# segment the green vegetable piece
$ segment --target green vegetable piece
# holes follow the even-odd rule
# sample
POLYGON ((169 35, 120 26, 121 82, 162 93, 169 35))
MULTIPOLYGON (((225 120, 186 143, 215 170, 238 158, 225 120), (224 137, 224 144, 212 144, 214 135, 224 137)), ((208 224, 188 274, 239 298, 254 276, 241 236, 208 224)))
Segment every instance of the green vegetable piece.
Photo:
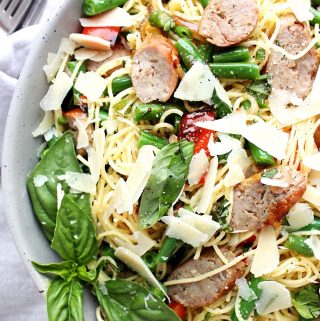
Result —
POLYGON ((312 7, 313 6, 319 6, 320 4, 320 0, 311 0, 312 7))
MULTIPOLYGON (((71 61, 67 63, 68 70, 69 69, 71 72, 75 72, 74 71, 76 67, 79 62, 80 61, 74 60, 76 61, 71 61)), ((86 66, 84 62, 82 62, 78 70, 78 71, 76 76, 77 78, 80 73, 81 72, 86 73, 87 71, 87 70, 86 66)))
POLYGON ((224 197, 223 197, 219 199, 213 208, 213 210, 211 213, 211 214, 216 222, 217 221, 221 226, 221 230, 225 230, 229 231, 232 229, 231 228, 227 222, 227 219, 230 213, 230 202, 224 197))
POLYGON ((71 280, 76 274, 76 266, 77 266, 74 262, 68 261, 62 261, 64 262, 55 263, 43 264, 35 262, 31 262, 35 270, 40 273, 45 274, 53 275, 61 277, 63 279, 67 280, 71 280))
POLYGON ((298 230, 299 231, 305 231, 320 230, 320 220, 319 218, 315 218, 313 222, 306 226, 298 230))
POLYGON ((182 38, 175 43, 175 45, 179 53, 180 57, 184 64, 187 69, 190 69, 192 66, 196 61, 205 62, 199 52, 197 47, 194 45, 190 39, 182 38))
POLYGON ((257 165, 275 165, 275 161, 273 157, 268 153, 264 151, 252 143, 250 142, 248 142, 249 149, 254 161, 257 165))
POLYGON ((119 7, 126 3, 129 0, 84 0, 82 10, 85 15, 90 16, 96 15, 101 13, 112 9, 116 7, 119 7))
POLYGON ((238 46, 230 49, 224 50, 225 51, 215 52, 213 55, 213 62, 221 63, 234 62, 241 62, 248 61, 250 58, 250 53, 248 47, 238 46))
POLYGON ((84 321, 83 308, 83 286, 76 277, 69 281, 60 278, 56 278, 51 281, 47 294, 47 305, 48 321, 84 321))
POLYGON ((140 104, 142 105, 138 105, 134 112, 133 118, 135 122, 138 122, 142 120, 152 120, 156 121, 160 119, 161 116, 167 108, 169 107, 163 104, 140 104))
POLYGON ((299 314, 302 318, 314 320, 320 315, 320 305, 319 286, 315 284, 309 284, 299 289, 297 292, 292 293, 292 302, 299 314))
POLYGON ((212 58, 213 46, 210 44, 202 44, 198 46, 198 52, 203 62, 204 61, 206 63, 210 63, 212 62, 212 58))
POLYGON ((250 100, 246 100, 241 103, 241 107, 243 107, 246 111, 250 109, 251 108, 251 104, 250 100))
POLYGON ((265 49, 261 48, 259 48, 256 53, 255 58, 258 62, 259 60, 259 62, 264 60, 265 59, 265 55, 266 55, 265 49))
POLYGON ((113 79, 112 84, 112 91, 114 95, 115 95, 123 91, 124 90, 129 88, 132 87, 132 83, 130 75, 122 75, 124 76, 117 77, 113 79))
POLYGON ((104 110, 100 110, 99 113, 99 118, 100 122, 106 121, 108 118, 108 112, 107 112, 104 110))
POLYGON ((174 28, 174 32, 181 38, 185 38, 192 39, 193 36, 192 33, 191 29, 187 27, 181 26, 175 26, 174 28))
POLYGON ((95 283, 97 280, 101 271, 106 263, 107 262, 102 260, 96 268, 97 269, 90 270, 88 271, 86 267, 86 266, 83 265, 77 268, 77 274, 78 278, 86 282, 91 283, 95 283))
POLYGON ((265 108, 267 107, 264 102, 264 101, 270 94, 272 89, 271 82, 271 76, 267 74, 264 74, 258 79, 252 82, 246 89, 249 94, 255 97, 260 108, 265 108))
POLYGON ((59 116, 57 120, 57 121, 60 126, 64 126, 68 125, 68 120, 63 116, 59 116))
POLYGON ((142 258, 143 260, 150 270, 152 270, 157 266, 158 262, 158 257, 156 252, 152 251, 148 251, 148 252, 144 254, 142 258))
POLYGON ((223 98, 221 94, 219 94, 219 93, 216 88, 215 88, 213 92, 212 100, 214 104, 214 107, 216 111, 216 118, 219 119, 220 119, 226 116, 231 113, 232 113, 232 109, 231 106, 222 99, 223 98))
POLYGON ((161 217, 165 215, 179 195, 183 187, 189 171, 189 165, 193 154, 194 146, 193 142, 188 142, 183 140, 178 142, 172 143, 162 148, 156 156, 153 165, 150 177, 144 190, 142 196, 139 211, 139 227, 146 228, 153 226, 161 217))
POLYGON ((153 11, 149 17, 149 21, 151 26, 160 28, 167 32, 171 30, 175 26, 175 22, 172 16, 168 13, 164 11, 158 10, 154 11, 153 11))
POLYGON ((224 78, 241 79, 255 80, 260 78, 260 72, 259 67, 258 65, 253 63, 239 62, 235 62, 233 63, 213 63, 209 64, 211 70, 214 75, 220 78, 224 78))
POLYGON ((208 311, 205 315, 204 321, 209 321, 211 316, 211 315, 208 311))
POLYGON ((320 11, 319 11, 316 9, 312 7, 310 9, 311 14, 312 12, 313 18, 310 22, 311 25, 319 24, 320 22, 320 11))
POLYGON ((278 169, 276 168, 272 168, 272 169, 264 171, 262 175, 262 177, 271 178, 272 178, 278 173, 278 169))
POLYGON ((172 238, 167 236, 164 240, 162 245, 158 253, 158 262, 160 263, 164 263, 168 261, 175 251, 177 247, 178 243, 177 239, 172 238))
POLYGON ((289 234, 289 236, 284 245, 284 246, 293 251, 308 257, 310 257, 314 256, 313 250, 305 243, 305 241, 307 238, 302 236, 293 234, 289 234))
POLYGON ((204 8, 209 4, 209 0, 200 0, 200 2, 204 8))
POLYGON ((149 145, 151 145, 161 149, 167 145, 168 145, 168 141, 166 139, 158 137, 145 131, 142 131, 138 141, 138 146, 139 150, 142 146, 149 145))
POLYGON ((177 321, 181 321, 174 311, 169 308, 161 299, 161 298, 152 293, 147 289, 136 283, 120 279, 116 279, 105 282, 105 284, 100 287, 95 284, 95 289, 97 297, 105 313, 108 320, 117 321, 177 321))
MULTIPOLYGON (((76 157, 72 135, 70 132, 66 132, 57 140, 43 156, 28 178, 27 182, 27 186, 35 213, 42 227, 47 238, 51 241, 53 237, 57 213, 57 192, 58 176, 66 173, 66 171, 81 172, 81 168, 76 157), (42 178, 47 181, 42 185, 34 183, 37 178, 42 178)), ((90 208, 88 196, 86 195, 81 201, 86 208, 90 208)), ((62 186, 65 193, 68 192, 69 188, 65 183, 61 181, 62 186)), ((82 197, 83 194, 79 194, 78 198, 82 197)))
POLYGON ((98 246, 95 229, 92 220, 91 213, 86 212, 80 208, 78 204, 67 195, 65 195, 62 200, 57 216, 56 226, 51 246, 63 259, 74 261, 80 265, 88 263, 91 260, 97 257, 98 251, 98 246))

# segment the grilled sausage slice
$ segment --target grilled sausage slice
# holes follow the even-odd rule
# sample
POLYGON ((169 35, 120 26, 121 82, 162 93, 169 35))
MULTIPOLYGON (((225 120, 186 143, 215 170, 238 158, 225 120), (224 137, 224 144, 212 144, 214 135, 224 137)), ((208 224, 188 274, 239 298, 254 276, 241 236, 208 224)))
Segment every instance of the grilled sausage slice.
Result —
MULTIPOLYGON (((187 307, 194 308, 205 306, 211 304, 235 286, 235 280, 243 275, 245 264, 241 262, 222 272, 198 282, 174 285, 168 287, 168 293, 171 298, 187 307)), ((169 277, 169 280, 175 280, 193 277, 198 274, 203 274, 213 270, 222 266, 224 264, 212 249, 203 251, 203 252, 198 260, 190 259, 175 269, 169 277)), ((235 256, 232 252, 225 248, 220 249, 224 255, 230 262, 235 256)))
POLYGON ((178 53, 176 49, 169 40, 161 36, 156 36, 151 39, 146 40, 144 46, 135 53, 132 64, 131 75, 132 81, 137 95, 142 102, 146 103, 157 100, 164 102, 168 100, 172 95, 177 85, 178 79, 178 75, 176 68, 179 62, 178 53))
MULTIPOLYGON (((294 93, 299 97, 303 99, 308 95, 312 87, 318 67, 319 62, 315 48, 312 48, 308 53, 301 58, 294 61, 289 59, 281 53, 274 50, 272 50, 267 64, 266 70, 272 77, 272 84, 273 88, 284 90, 294 93)), ((279 45, 285 50, 291 54, 297 54, 307 47, 311 39, 310 36, 310 31, 308 27, 305 23, 300 23, 292 13, 281 18, 281 26, 277 40, 279 45)))
POLYGON ((314 140, 316 145, 319 150, 320 148, 320 125, 319 125, 316 130, 314 134, 314 140))
POLYGON ((278 172, 276 177, 282 181, 288 183, 288 187, 278 187, 261 184, 261 173, 255 174, 236 186, 234 192, 231 225, 234 230, 256 230, 261 228, 267 224, 277 225, 288 212, 290 208, 300 200, 306 189, 306 178, 299 171, 293 170, 288 167, 278 167, 278 172))
POLYGON ((204 13, 199 26, 199 33, 203 36, 210 42, 215 45, 222 47, 227 47, 239 43, 248 38, 251 33, 255 28, 258 21, 259 11, 255 0, 211 0, 207 7, 205 8, 204 13))

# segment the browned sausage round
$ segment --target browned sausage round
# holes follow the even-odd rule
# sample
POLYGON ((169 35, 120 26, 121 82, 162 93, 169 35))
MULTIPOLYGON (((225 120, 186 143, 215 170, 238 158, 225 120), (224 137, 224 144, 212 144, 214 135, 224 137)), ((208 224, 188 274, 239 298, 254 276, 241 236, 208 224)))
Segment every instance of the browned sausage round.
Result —
MULTIPOLYGON (((168 287, 168 293, 171 298, 187 307, 194 308, 205 306, 210 304, 219 298, 235 286, 235 280, 243 275, 245 264, 241 262, 222 272, 198 282, 174 285, 168 287)), ((204 250, 199 259, 198 260, 190 259, 175 269, 169 277, 169 280, 175 280, 193 277, 198 274, 203 274, 218 268, 224 264, 211 248, 210 250, 204 250)), ((236 256, 233 253, 225 248, 220 249, 229 262, 236 256)))
POLYGON ((157 100, 164 102, 170 99, 177 85, 178 79, 178 74, 176 68, 179 62, 178 54, 176 49, 169 40, 161 36, 156 36, 147 40, 143 47, 136 52, 133 58, 131 73, 132 82, 137 95, 142 102, 146 103, 157 100))
POLYGON ((255 0, 211 0, 207 7, 205 8, 204 13, 199 26, 199 33, 203 36, 210 42, 217 46, 224 47, 233 45, 239 43, 248 38, 251 33, 255 28, 258 21, 259 13, 257 5, 255 0))
MULTIPOLYGON (((294 93, 299 97, 303 99, 308 95, 312 87, 318 67, 319 62, 316 51, 313 47, 308 53, 301 58, 294 61, 290 60, 281 53, 274 50, 272 50, 267 65, 267 71, 272 77, 272 84, 273 88, 285 90, 294 93)), ((279 45, 284 49, 291 54, 296 54, 302 51, 310 43, 310 31, 307 25, 298 21, 294 15, 290 14, 280 18, 281 26, 277 40, 279 45)))
POLYGON ((288 183, 289 187, 278 187, 265 185, 260 182, 261 177, 261 173, 256 174, 245 180, 237 186, 234 191, 231 225, 234 230, 256 230, 261 228, 267 224, 277 225, 288 212, 290 208, 300 200, 306 189, 306 178, 298 171, 289 169, 288 167, 279 167, 278 170, 280 180, 288 183))
POLYGON ((314 140, 316 145, 319 150, 320 148, 320 125, 319 125, 316 130, 314 134, 314 140))

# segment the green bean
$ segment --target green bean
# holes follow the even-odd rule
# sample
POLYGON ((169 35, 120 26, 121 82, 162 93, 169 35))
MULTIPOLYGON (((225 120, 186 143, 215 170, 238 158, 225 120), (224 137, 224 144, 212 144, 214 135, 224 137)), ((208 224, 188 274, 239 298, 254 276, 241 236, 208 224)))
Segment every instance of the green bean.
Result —
POLYGON ((100 110, 99 113, 99 118, 100 122, 106 121, 108 118, 108 112, 104 110, 100 110))
POLYGON ((175 22, 172 16, 168 13, 164 11, 159 10, 153 11, 149 17, 149 21, 152 27, 158 27, 168 32, 169 31, 175 26, 175 22))
POLYGON ((139 150, 142 146, 149 145, 151 145, 156 147, 160 149, 167 145, 168 143, 168 141, 166 139, 158 137, 145 131, 142 131, 138 141, 138 146, 139 150))
POLYGON ((255 58, 255 59, 259 61, 263 61, 265 58, 265 53, 266 55, 265 50, 266 49, 260 48, 259 48, 256 53, 255 58))
POLYGON ((157 253, 153 251, 149 251, 143 255, 142 258, 145 263, 148 267, 149 269, 153 270, 156 266, 158 264, 157 259, 157 253))
POLYGON ((161 104, 142 104, 136 107, 133 117, 133 118, 135 122, 138 122, 142 120, 159 120, 161 116, 163 113, 167 108, 165 105, 161 104))
MULTIPOLYGON (((75 105, 79 105, 79 102, 81 94, 73 85, 72 91, 73 93, 73 104, 75 105)), ((77 61, 69 61, 67 65, 68 69, 73 73, 76 67, 79 62, 77 61)), ((79 68, 75 78, 76 80, 80 73, 81 72, 86 73, 87 71, 86 65, 83 61, 79 68)))
POLYGON ((239 46, 230 49, 218 52, 213 53, 213 61, 216 62, 226 63, 227 62, 241 62, 246 61, 250 59, 250 53, 247 47, 239 46))
POLYGON ((314 256, 313 250, 305 243, 306 237, 301 236, 293 234, 289 234, 289 236, 287 240, 285 242, 284 246, 293 251, 308 257, 314 256))
POLYGON ((178 50, 180 57, 187 69, 190 69, 194 63, 194 62, 199 61, 203 62, 204 64, 204 61, 199 53, 198 48, 194 45, 190 39, 182 38, 175 43, 175 45, 178 50))
POLYGON ((59 116, 57 120, 57 121, 60 126, 64 126, 68 125, 68 120, 63 116, 59 116))
POLYGON ((216 113, 217 119, 220 119, 224 117, 232 112, 232 110, 231 106, 230 106, 220 98, 218 94, 216 89, 214 89, 212 99, 216 113))
POLYGON ((250 100, 246 100, 242 102, 240 106, 244 108, 246 111, 250 109, 251 108, 251 104, 250 100))
POLYGON ((181 117, 180 115, 175 114, 174 117, 173 123, 174 129, 174 133, 177 134, 178 134, 180 125, 181 117))
POLYGON ((124 76, 117 77, 113 79, 112 84, 112 91, 114 95, 115 95, 128 88, 132 87, 132 83, 130 75, 122 75, 124 76))
POLYGON ((213 46, 209 44, 202 44, 198 46, 198 50, 199 54, 203 61, 207 63, 211 63, 212 62, 212 58, 213 46))
POLYGON ((200 0, 200 2, 204 8, 207 6, 210 0, 200 0))
POLYGON ((167 262, 174 252, 176 250, 178 242, 176 239, 168 237, 167 236, 164 240, 162 245, 158 253, 158 257, 157 259, 158 263, 163 263, 167 262))
POLYGON ((82 9, 85 15, 90 16, 96 15, 122 5, 126 3, 129 0, 84 0, 83 4, 82 9))
POLYGON ((185 38, 192 39, 193 35, 192 37, 192 32, 190 28, 183 26, 175 26, 174 28, 174 32, 181 38, 185 38))
POLYGON ((302 228, 297 231, 306 231, 319 230, 320 232, 320 220, 319 218, 315 218, 313 222, 302 228))
POLYGON ((257 64, 251 63, 240 62, 236 63, 213 63, 209 64, 211 70, 214 75, 220 78, 226 78, 243 79, 254 80, 259 78, 260 76, 259 66, 257 64))
POLYGON ((275 165, 275 161, 273 157, 269 154, 250 142, 248 142, 249 149, 253 158, 254 162, 258 165, 275 165))
POLYGON ((316 9, 312 7, 310 9, 311 14, 312 12, 313 18, 310 22, 311 25, 319 24, 320 22, 320 11, 319 11, 316 9))

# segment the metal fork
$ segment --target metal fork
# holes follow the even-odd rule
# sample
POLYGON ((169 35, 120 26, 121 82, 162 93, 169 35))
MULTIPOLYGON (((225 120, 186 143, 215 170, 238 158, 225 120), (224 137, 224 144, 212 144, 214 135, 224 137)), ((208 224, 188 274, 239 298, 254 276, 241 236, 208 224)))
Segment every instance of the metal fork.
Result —
MULTIPOLYGON (((8 35, 17 30, 26 18, 28 13, 33 6, 35 0, 0 0, 0 24, 2 28, 4 28, 8 35)), ((39 2, 37 2, 39 6, 39 2)))

